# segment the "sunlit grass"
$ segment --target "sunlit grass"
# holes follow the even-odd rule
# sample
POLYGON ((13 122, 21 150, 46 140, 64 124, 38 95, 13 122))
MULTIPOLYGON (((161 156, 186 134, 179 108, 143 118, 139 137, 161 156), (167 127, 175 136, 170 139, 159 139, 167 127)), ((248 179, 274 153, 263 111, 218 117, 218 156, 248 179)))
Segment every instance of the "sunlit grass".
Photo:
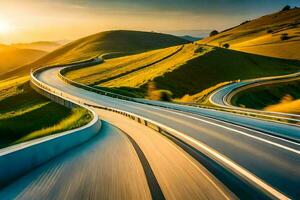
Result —
MULTIPOLYGON (((171 47, 169 48, 156 50, 148 52, 130 56, 126 56, 107 60, 103 63, 92 67, 84 68, 69 72, 65 75, 69 78, 82 83, 90 85, 109 78, 117 76, 124 73, 129 72, 133 70, 142 66, 150 64, 167 56, 177 51, 181 46, 177 46, 175 47, 171 47)), ((124 86, 119 84, 115 84, 118 86, 124 86)))
POLYGON ((291 59, 300 59, 299 46, 300 32, 300 28, 298 24, 299 19, 300 9, 296 8, 285 12, 279 12, 267 15, 240 25, 226 31, 224 31, 212 37, 210 37, 200 41, 200 43, 213 45, 216 46, 222 46, 222 44, 226 43, 230 44, 230 48, 233 49, 250 53, 269 56, 273 57, 291 59), (289 38, 288 40, 282 40, 281 37, 282 34, 288 34, 289 38))
POLYGON ((204 49, 200 54, 200 52, 196 53, 197 49, 199 48, 198 45, 188 44, 182 50, 176 54, 163 60, 148 67, 123 76, 101 84, 101 86, 108 87, 117 87, 121 86, 126 87, 139 87, 153 80, 157 77, 165 76, 163 74, 169 73, 185 64, 187 60, 189 60, 197 56, 203 55, 203 54, 212 50, 212 47, 208 47, 204 49))
POLYGON ((45 106, 51 102, 41 102, 43 103, 38 103, 33 105, 29 107, 25 107, 11 111, 4 113, 0 115, 0 120, 8 119, 23 115, 31 112, 38 109, 43 108, 41 107, 45 106))
POLYGON ((29 140, 34 138, 56 133, 65 130, 71 129, 86 124, 91 118, 90 114, 85 110, 79 109, 72 110, 51 101, 35 92, 29 85, 28 78, 12 79, 0 82, 0 148, 4 147, 23 141, 29 140))
POLYGON ((264 108, 264 110, 268 111, 279 112, 295 114, 300 114, 300 99, 294 100, 292 99, 294 98, 289 98, 290 96, 288 95, 283 98, 280 103, 274 105, 270 105, 264 108))
POLYGON ((46 127, 28 134, 15 142, 16 143, 18 143, 26 141, 56 133, 76 128, 80 127, 86 124, 90 121, 91 121, 92 117, 91 113, 87 110, 82 108, 74 108, 69 116, 56 124, 52 126, 46 127))

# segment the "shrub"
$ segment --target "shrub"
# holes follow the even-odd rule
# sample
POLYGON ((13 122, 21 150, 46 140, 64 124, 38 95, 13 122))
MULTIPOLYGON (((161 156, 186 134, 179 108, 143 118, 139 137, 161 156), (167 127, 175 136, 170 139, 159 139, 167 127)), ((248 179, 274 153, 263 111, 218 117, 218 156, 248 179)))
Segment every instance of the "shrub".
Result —
POLYGON ((172 95, 173 95, 171 91, 165 90, 157 90, 156 93, 157 91, 160 95, 160 100, 163 101, 171 101, 172 95))
POLYGON ((289 38, 288 34, 287 33, 283 33, 280 37, 281 40, 288 40, 289 38))
POLYGON ((267 33, 273 33, 273 30, 269 29, 271 30, 267 30, 267 33))
POLYGON ((229 48, 231 46, 227 43, 226 43, 222 45, 224 48, 229 48))
POLYGON ((216 35, 220 33, 216 30, 212 30, 214 31, 211 31, 209 35, 210 37, 216 35))
POLYGON ((165 90, 154 90, 156 91, 152 91, 149 97, 149 99, 154 100, 169 101, 171 101, 172 95, 173 95, 171 91, 165 90))
POLYGON ((280 11, 287 11, 291 9, 292 8, 288 5, 287 5, 280 11))

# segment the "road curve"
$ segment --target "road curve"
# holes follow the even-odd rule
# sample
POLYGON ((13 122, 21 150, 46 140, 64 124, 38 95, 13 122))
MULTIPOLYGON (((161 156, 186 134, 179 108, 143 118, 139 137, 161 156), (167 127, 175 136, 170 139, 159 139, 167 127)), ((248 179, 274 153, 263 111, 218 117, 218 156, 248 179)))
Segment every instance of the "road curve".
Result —
MULTIPOLYGON (((256 176, 272 187, 288 197, 293 198, 299 196, 299 186, 300 174, 299 170, 300 165, 299 152, 299 143, 277 137, 254 130, 222 121, 218 120, 224 117, 233 117, 235 121, 239 121, 241 117, 225 113, 187 107, 177 105, 184 111, 173 110, 126 101, 115 99, 90 92, 67 84, 58 78, 57 74, 60 68, 54 68, 45 71, 38 75, 38 79, 49 85, 65 92, 74 97, 79 98, 86 103, 114 107, 140 115, 159 122, 188 135, 194 139, 211 147, 256 176), (219 119, 211 119, 212 114, 219 119), (210 117, 206 117, 209 113, 210 117)), ((300 128, 274 123, 279 127, 283 127, 282 130, 288 129, 291 133, 298 132, 300 128)), ((262 121, 261 123, 265 130, 272 129, 272 123, 262 121)))
POLYGON ((298 118, 300 123, 300 117, 299 115, 284 113, 270 112, 258 110, 247 108, 243 108, 236 106, 232 105, 231 101, 234 96, 238 94, 238 93, 250 88, 257 87, 264 85, 268 85, 271 84, 288 82, 298 80, 300 79, 300 72, 299 72, 291 74, 278 76, 268 77, 253 79, 246 80, 239 82, 233 83, 220 88, 212 94, 210 95, 209 100, 211 104, 224 108, 228 108, 241 111, 257 113, 271 115, 283 118, 283 117, 288 118, 298 118))

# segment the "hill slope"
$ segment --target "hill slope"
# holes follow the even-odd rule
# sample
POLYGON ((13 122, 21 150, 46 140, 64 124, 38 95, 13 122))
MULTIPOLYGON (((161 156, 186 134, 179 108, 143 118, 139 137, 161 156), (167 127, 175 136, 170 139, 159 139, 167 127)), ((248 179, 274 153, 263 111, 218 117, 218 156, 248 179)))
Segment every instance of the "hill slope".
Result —
POLYGON ((233 49, 251 53, 275 57, 300 60, 300 8, 296 8, 285 11, 282 11, 260 17, 260 18, 245 22, 240 25, 224 31, 214 36, 206 38, 198 42, 204 44, 208 44, 216 46, 221 46, 226 43, 229 44, 231 49, 233 49))
POLYGON ((34 68, 45 65, 57 64, 64 63, 68 63, 91 58, 100 55, 104 53, 117 52, 121 54, 129 54, 142 52, 150 50, 168 47, 177 45, 187 43, 188 41, 172 35, 151 32, 131 31, 119 30, 117 31, 108 31, 99 33, 86 37, 80 39, 65 45, 62 47, 48 54, 35 62, 23 67, 17 71, 5 75, 7 76, 20 75, 27 74, 30 70, 30 68, 34 68))
POLYGON ((164 89, 169 90, 173 93, 173 97, 180 98, 187 94, 193 95, 222 82, 259 77, 283 74, 287 74, 299 70, 300 62, 257 55, 205 45, 193 44, 187 44, 179 51, 175 51, 180 47, 173 47, 160 50, 152 51, 141 54, 112 59, 108 60, 103 63, 96 66, 80 69, 67 73, 67 77, 86 84, 108 88, 125 93, 124 91, 134 92, 142 97, 146 95, 147 85, 151 81, 155 82, 158 89, 164 89), (171 54, 171 56, 166 55, 171 54))
POLYGON ((30 49, 22 49, 11 47, 12 46, 1 45, 0 48, 0 53, 1 57, 0 62, 0 74, 6 73, 12 70, 15 70, 22 66, 32 62, 34 60, 36 60, 41 57, 45 55, 46 53, 47 52, 38 50, 30 49))

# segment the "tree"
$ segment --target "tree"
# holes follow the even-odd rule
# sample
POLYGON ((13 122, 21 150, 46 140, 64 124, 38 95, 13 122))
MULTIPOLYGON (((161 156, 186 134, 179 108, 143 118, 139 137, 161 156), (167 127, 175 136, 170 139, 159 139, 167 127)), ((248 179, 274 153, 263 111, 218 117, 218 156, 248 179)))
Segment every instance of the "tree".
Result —
POLYGON ((226 43, 224 44, 223 45, 224 48, 229 48, 231 46, 227 43, 226 43))
POLYGON ((210 37, 216 35, 220 33, 216 30, 212 30, 214 31, 211 31, 209 35, 210 37))
POLYGON ((291 9, 291 6, 287 5, 280 11, 286 11, 291 9))

